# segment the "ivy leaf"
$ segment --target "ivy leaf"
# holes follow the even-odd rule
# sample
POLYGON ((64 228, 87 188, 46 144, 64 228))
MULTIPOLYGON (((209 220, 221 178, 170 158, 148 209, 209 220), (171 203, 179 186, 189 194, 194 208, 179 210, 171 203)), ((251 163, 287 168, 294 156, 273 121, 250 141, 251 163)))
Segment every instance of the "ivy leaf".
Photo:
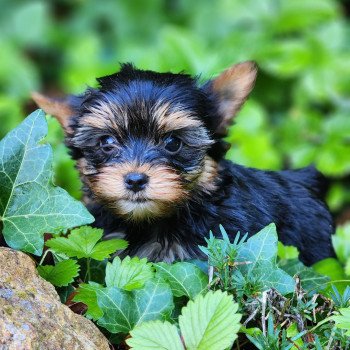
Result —
POLYGON ((137 350, 157 350, 161 349, 166 350, 184 350, 184 347, 179 336, 178 331, 175 325, 173 325, 166 321, 165 322, 157 321, 150 321, 152 322, 147 322, 140 325, 130 332, 131 338, 127 339, 126 342, 132 349, 137 350))
POLYGON ((243 243, 238 250, 237 259, 238 262, 242 262, 246 263, 238 266, 238 270, 243 274, 253 273, 255 275, 260 277, 260 279, 264 284, 264 288, 274 288, 282 294, 292 293, 294 291, 295 283, 294 279, 284 271, 278 267, 276 262, 278 242, 276 227, 274 224, 270 224, 253 236, 248 239, 247 242, 243 243))
POLYGON ((174 308, 172 291, 167 283, 160 279, 156 280, 154 279, 149 281, 148 281, 142 289, 134 290, 132 293, 135 306, 135 321, 134 325, 137 325, 143 322, 157 319, 166 320, 170 318, 171 313, 174 308))
POLYGON ((159 319, 164 320, 169 319, 172 311, 174 307, 172 293, 170 288, 162 279, 154 280, 147 281, 144 288, 130 292, 122 290, 116 287, 108 287, 97 291, 97 301, 99 306, 103 313, 103 317, 98 320, 98 324, 104 327, 112 333, 116 333, 120 332, 127 333, 136 325, 142 322, 159 319))
POLYGON ((16 128, 9 133, 0 143, 0 220, 3 224, 3 233, 5 240, 10 247, 37 255, 41 255, 44 243, 43 235, 45 232, 56 233, 69 228, 91 223, 94 219, 80 202, 72 198, 62 189, 53 185, 52 180, 52 153, 51 146, 40 142, 47 135, 47 123, 43 112, 39 110, 30 115, 16 128))
POLYGON ((239 332, 241 315, 236 313, 238 309, 238 304, 233 302, 232 296, 229 296, 226 292, 218 291, 214 292, 210 291, 205 296, 199 295, 192 301, 191 301, 183 308, 182 313, 179 317, 179 323, 181 332, 187 349, 192 350, 223 350, 231 347, 234 341, 237 337, 238 330, 239 332))
POLYGON ((320 274, 310 267, 307 267, 301 262, 297 259, 293 259, 291 260, 287 260, 281 261, 279 265, 281 269, 287 272, 289 275, 294 276, 298 275, 300 279, 302 288, 310 292, 314 291, 318 291, 322 289, 326 288, 329 277, 320 274))
POLYGON ((116 287, 108 287, 106 288, 97 290, 97 302, 99 307, 103 313, 103 317, 98 320, 98 324, 103 327, 107 329, 110 333, 127 333, 133 328, 134 316, 134 303, 131 294, 116 287))
POLYGON ((97 301, 97 291, 104 288, 99 284, 91 281, 87 284, 80 284, 77 290, 77 294, 74 296, 73 301, 80 302, 84 303, 88 307, 87 311, 84 315, 96 321, 103 316, 103 312, 99 307, 97 301))
POLYGON ((91 258, 100 261, 110 257, 111 254, 118 250, 125 249, 127 246, 127 241, 120 239, 112 239, 108 241, 98 242, 102 237, 104 230, 93 228, 88 226, 84 226, 73 230, 67 238, 63 237, 52 238, 46 242, 46 245, 57 252, 63 253, 69 257, 86 258, 91 258))
POLYGON ((208 276, 199 268, 193 264, 186 262, 179 262, 171 265, 164 263, 158 263, 154 264, 156 268, 157 274, 159 276, 169 283, 173 293, 173 295, 177 297, 186 296, 192 299, 197 295, 201 293, 207 289, 208 283, 208 276))
POLYGON ((118 257, 115 257, 112 263, 108 263, 106 269, 106 284, 108 288, 113 286, 130 291, 134 289, 141 288, 145 283, 147 281, 153 278, 154 276, 152 265, 148 263, 146 258, 140 259, 136 257, 131 258, 128 256, 122 260, 118 257))
POLYGON ((41 265, 37 267, 38 272, 40 276, 49 282, 58 287, 66 286, 70 283, 73 282, 74 278, 78 276, 79 266, 75 260, 70 259, 61 261, 54 265, 41 265))
POLYGON ((346 330, 346 331, 345 335, 350 336, 350 308, 342 308, 340 309, 339 310, 339 315, 332 316, 331 318, 335 323, 335 325, 337 328, 346 330))

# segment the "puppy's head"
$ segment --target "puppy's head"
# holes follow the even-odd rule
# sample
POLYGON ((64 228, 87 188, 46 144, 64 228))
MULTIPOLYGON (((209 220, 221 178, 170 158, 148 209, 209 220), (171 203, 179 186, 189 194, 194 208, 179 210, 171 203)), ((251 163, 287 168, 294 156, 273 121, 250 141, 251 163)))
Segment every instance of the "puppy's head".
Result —
POLYGON ((179 207, 200 194, 213 192, 216 188, 217 172, 217 162, 224 153, 222 137, 226 134, 233 117, 246 99, 254 84, 256 76, 256 65, 251 62, 244 62, 231 67, 216 78, 200 86, 196 79, 184 74, 158 73, 136 69, 130 64, 123 65, 119 73, 97 79, 100 86, 95 89, 89 88, 84 94, 77 96, 68 96, 61 100, 53 99, 37 93, 33 93, 33 98, 41 108, 58 119, 65 131, 67 144, 75 157, 84 182, 88 187, 96 200, 117 214, 131 220, 139 221, 168 216, 179 207))

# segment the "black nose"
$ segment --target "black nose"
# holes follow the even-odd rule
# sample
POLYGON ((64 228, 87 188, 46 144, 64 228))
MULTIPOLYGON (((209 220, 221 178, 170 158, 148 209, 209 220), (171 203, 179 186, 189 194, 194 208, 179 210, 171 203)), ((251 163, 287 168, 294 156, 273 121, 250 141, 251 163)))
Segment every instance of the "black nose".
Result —
POLYGON ((133 172, 126 175, 124 179, 126 186, 126 188, 133 191, 133 192, 137 192, 143 190, 146 186, 148 182, 148 177, 146 174, 133 172))

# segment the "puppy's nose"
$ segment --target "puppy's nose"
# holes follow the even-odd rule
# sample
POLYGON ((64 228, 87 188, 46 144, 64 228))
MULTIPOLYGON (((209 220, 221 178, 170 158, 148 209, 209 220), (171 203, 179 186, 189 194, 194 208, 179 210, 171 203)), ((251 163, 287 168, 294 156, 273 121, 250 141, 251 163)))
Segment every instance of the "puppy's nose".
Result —
POLYGON ((131 190, 134 192, 138 192, 144 189, 146 186, 148 182, 149 178, 146 174, 142 173, 133 172, 128 174, 127 174, 124 179, 125 183, 127 189, 131 190))

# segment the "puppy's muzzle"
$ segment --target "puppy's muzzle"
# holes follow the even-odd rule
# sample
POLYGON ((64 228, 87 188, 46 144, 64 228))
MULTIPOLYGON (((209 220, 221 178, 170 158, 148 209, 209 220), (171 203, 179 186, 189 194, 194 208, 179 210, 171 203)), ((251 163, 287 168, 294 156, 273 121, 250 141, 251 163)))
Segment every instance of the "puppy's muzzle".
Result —
POLYGON ((146 174, 137 172, 132 172, 125 175, 124 180, 126 188, 136 193, 145 189, 149 181, 149 177, 146 174))

